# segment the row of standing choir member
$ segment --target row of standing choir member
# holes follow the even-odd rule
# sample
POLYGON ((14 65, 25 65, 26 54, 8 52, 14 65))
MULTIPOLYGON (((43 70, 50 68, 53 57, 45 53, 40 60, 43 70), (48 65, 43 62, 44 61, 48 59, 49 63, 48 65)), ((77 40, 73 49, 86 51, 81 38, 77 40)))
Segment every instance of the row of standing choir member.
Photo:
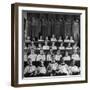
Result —
POLYGON ((27 28, 25 29, 27 34, 30 34, 27 36, 31 36, 33 39, 33 37, 37 37, 38 39, 39 35, 45 36, 43 37, 50 36, 52 35, 50 34, 55 34, 58 38, 60 35, 63 36, 69 35, 67 36, 73 35, 74 39, 74 40, 78 41, 79 37, 79 28, 80 30, 79 24, 79 20, 78 19, 74 20, 73 19, 73 24, 71 24, 71 20, 69 19, 67 19, 63 24, 63 20, 61 19, 55 19, 55 21, 52 20, 54 19, 46 21, 48 20, 43 18, 42 18, 41 22, 39 19, 32 17, 31 20, 27 20, 28 24, 27 22, 27 28))
POLYGON ((25 68, 24 71, 24 75, 25 77, 36 76, 49 76, 64 75, 76 75, 80 74, 80 67, 76 66, 74 61, 72 59, 70 62, 70 66, 69 66, 65 63, 63 59, 59 61, 59 63, 56 62, 53 56, 52 57, 52 61, 50 62, 49 63, 47 67, 46 68, 42 59, 40 61, 40 65, 36 67, 36 66, 32 64, 32 60, 30 59, 28 59, 28 64, 25 68))
POLYGON ((35 54, 34 50, 31 50, 31 52, 28 56, 27 53, 24 53, 24 61, 28 62, 26 61, 29 59, 31 59, 31 61, 41 61, 39 60, 46 61, 52 61, 52 54, 55 60, 56 61, 60 61, 62 57, 64 61, 70 61, 72 59, 75 61, 80 61, 80 58, 79 53, 78 55, 76 48, 73 53, 74 54, 69 55, 67 51, 66 50, 64 57, 60 52, 60 51, 59 49, 55 55, 52 51, 52 49, 49 53, 48 51, 48 54, 45 55, 43 50, 40 50, 40 54, 35 54))

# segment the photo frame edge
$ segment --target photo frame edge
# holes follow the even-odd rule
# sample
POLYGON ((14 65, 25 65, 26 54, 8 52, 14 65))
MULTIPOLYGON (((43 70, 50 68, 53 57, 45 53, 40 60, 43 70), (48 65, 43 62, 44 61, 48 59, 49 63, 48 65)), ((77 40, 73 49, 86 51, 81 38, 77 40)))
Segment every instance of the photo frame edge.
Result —
POLYGON ((87 31, 88 23, 88 7, 83 7, 79 6, 81 7, 73 6, 66 6, 54 5, 39 4, 35 4, 29 3, 31 4, 23 3, 13 3, 15 4, 11 4, 11 86, 18 87, 33 86, 39 86, 44 85, 42 86, 47 85, 53 85, 68 84, 72 84, 83 83, 87 83, 88 81, 88 64, 87 66, 88 61, 87 56, 88 58, 88 50, 87 52, 88 48, 88 44, 87 46, 88 42, 88 29, 87 31), (70 81, 66 82, 52 82, 50 83, 46 82, 48 83, 43 83, 29 84, 18 84, 18 43, 17 45, 18 41, 18 7, 20 6, 24 6, 22 5, 27 6, 27 5, 30 6, 35 6, 42 7, 44 5, 44 7, 48 7, 46 6, 51 7, 55 8, 53 7, 55 6, 56 8, 60 8, 61 6, 61 8, 65 7, 66 10, 66 8, 68 9, 72 8, 73 9, 82 9, 86 11, 85 13, 86 15, 85 21, 86 25, 85 24, 86 34, 86 38, 85 36, 86 42, 86 48, 85 46, 86 50, 86 55, 85 53, 86 57, 86 62, 85 62, 86 64, 85 69, 86 67, 85 80, 81 81, 72 81, 68 82, 70 81))

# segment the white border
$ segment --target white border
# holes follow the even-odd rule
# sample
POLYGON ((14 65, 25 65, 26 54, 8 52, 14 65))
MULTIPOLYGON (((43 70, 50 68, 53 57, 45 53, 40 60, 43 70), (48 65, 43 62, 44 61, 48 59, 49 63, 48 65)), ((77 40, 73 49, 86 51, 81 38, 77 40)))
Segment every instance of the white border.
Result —
POLYGON ((61 82, 74 81, 85 80, 85 10, 81 10, 67 9, 61 9, 57 8, 59 9, 53 8, 48 8, 34 7, 27 7, 19 6, 18 9, 18 14, 19 18, 18 21, 19 19, 18 28, 18 34, 19 32, 18 36, 19 34, 18 38, 19 37, 18 41, 19 39, 18 44, 19 49, 18 52, 19 52, 18 55, 18 68, 19 66, 18 71, 18 83, 21 84, 29 84, 40 83, 55 82, 61 82), (24 78, 26 79, 22 79, 22 10, 29 10, 38 11, 42 11, 57 12, 65 12, 69 13, 67 12, 72 13, 81 13, 80 22, 81 20, 80 24, 81 23, 80 25, 81 29, 80 28, 81 32, 80 30, 81 34, 81 52, 80 50, 81 54, 81 76, 64 76, 60 77, 62 76, 56 77, 51 77, 39 78, 35 78, 37 77, 30 79, 30 78, 28 79, 24 78))

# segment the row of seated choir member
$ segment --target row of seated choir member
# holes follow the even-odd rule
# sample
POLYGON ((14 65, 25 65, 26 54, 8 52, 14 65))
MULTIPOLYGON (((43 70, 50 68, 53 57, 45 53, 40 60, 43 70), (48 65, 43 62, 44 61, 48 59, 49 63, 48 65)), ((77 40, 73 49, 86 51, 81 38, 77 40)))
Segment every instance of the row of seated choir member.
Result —
POLYGON ((58 45, 57 46, 55 42, 52 42, 51 46, 50 44, 49 46, 48 42, 44 42, 46 43, 43 45, 40 43, 37 44, 39 45, 35 45, 33 41, 30 45, 29 43, 26 47, 26 44, 24 42, 24 49, 28 49, 29 50, 30 49, 41 50, 41 49, 46 50, 51 50, 49 49, 57 50, 58 49, 63 50, 67 49, 66 50, 79 49, 79 45, 78 47, 77 43, 72 44, 70 43, 64 44, 63 42, 58 45))
POLYGON ((52 55, 56 61, 60 61, 62 59, 65 61, 69 61, 73 59, 75 61, 79 61, 80 59, 80 55, 78 54, 76 48, 73 53, 70 55, 67 50, 65 53, 65 55, 62 55, 60 51, 61 50, 57 50, 56 54, 53 53, 53 51, 51 51, 46 54, 45 54, 43 50, 42 51, 41 49, 39 54, 36 54, 34 50, 33 51, 32 49, 30 54, 28 54, 24 52, 24 61, 28 61, 26 60, 31 59, 33 61, 41 61, 39 60, 46 61, 52 61, 52 55))
POLYGON ((48 63, 47 68, 45 65, 43 61, 41 60, 39 65, 37 65, 37 66, 33 64, 31 59, 29 58, 28 62, 27 60, 28 63, 24 70, 24 75, 25 77, 36 76, 49 76, 64 75, 76 75, 80 74, 80 66, 79 68, 76 64, 75 66, 75 62, 73 61, 74 60, 70 61, 70 65, 68 65, 63 61, 65 60, 61 60, 59 63, 55 62, 54 56, 53 58, 52 56, 52 61, 48 63))
MULTIPOLYGON (((39 39, 36 40, 39 41, 43 41, 41 42, 46 41, 52 41, 65 42, 69 42, 74 43, 75 42, 72 36, 68 37, 70 36, 66 36, 63 40, 61 36, 57 39, 54 34, 53 34, 51 38, 50 39, 48 38, 50 37, 46 36, 45 41, 41 35, 39 39)), ((25 38, 26 42, 30 42, 31 41, 29 36, 28 36, 25 38)), ((32 41, 36 41, 34 37, 32 40, 32 41)))

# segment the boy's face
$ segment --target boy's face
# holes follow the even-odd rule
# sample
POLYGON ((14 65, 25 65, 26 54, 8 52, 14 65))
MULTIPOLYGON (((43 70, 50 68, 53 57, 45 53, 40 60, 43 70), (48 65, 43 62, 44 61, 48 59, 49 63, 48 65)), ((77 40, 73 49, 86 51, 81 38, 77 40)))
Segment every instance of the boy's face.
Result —
POLYGON ((56 36, 52 35, 53 38, 56 36))
POLYGON ((41 47, 41 44, 37 45, 40 47, 41 47))
POLYGON ((42 39, 42 36, 40 36, 40 39, 42 39))
POLYGON ((63 46, 63 43, 61 43, 61 46, 63 46))
POLYGON ((75 55, 77 52, 76 48, 74 51, 75 55))
POLYGON ((73 66, 75 65, 75 61, 73 60, 71 63, 72 67, 73 66))
POLYGON ((41 66, 45 65, 44 64, 42 60, 41 61, 41 66))
POLYGON ((52 46, 55 46, 55 43, 53 41, 52 46))
POLYGON ((60 53, 60 51, 57 51, 58 56, 60 53))
POLYGON ((48 40, 48 37, 46 37, 46 40, 48 40))
POLYGON ((43 54, 43 50, 40 50, 40 54, 43 54))
POLYGON ((68 46, 70 47, 71 45, 69 42, 68 46))
POLYGON ((34 42, 32 40, 32 45, 34 45, 34 42))
POLYGON ((70 39, 71 40, 74 38, 71 36, 70 39))
POLYGON ((28 63, 31 67, 32 63, 31 58, 30 60, 29 58, 28 63))
POLYGON ((52 56, 52 62, 55 62, 55 58, 56 57, 52 56))
POLYGON ((33 41, 35 41, 35 38, 33 38, 33 41))
POLYGON ((77 24, 79 21, 77 18, 76 20, 77 24))
POLYGON ((27 39, 30 40, 30 37, 28 35, 27 39))
POLYGON ((68 36, 66 36, 66 39, 68 39, 68 36))
POLYGON ((62 39, 60 35, 59 39, 61 40, 62 39))
POLYGON ((47 42, 45 42, 45 45, 47 45, 47 42))
POLYGON ((68 52, 66 52, 66 56, 68 56, 68 52))
POLYGON ((31 54, 34 54, 34 50, 31 50, 31 54))
POLYGON ((52 63, 55 63, 55 59, 53 57, 52 59, 52 63))
POLYGON ((51 55, 53 52, 51 48, 50 51, 51 55))

